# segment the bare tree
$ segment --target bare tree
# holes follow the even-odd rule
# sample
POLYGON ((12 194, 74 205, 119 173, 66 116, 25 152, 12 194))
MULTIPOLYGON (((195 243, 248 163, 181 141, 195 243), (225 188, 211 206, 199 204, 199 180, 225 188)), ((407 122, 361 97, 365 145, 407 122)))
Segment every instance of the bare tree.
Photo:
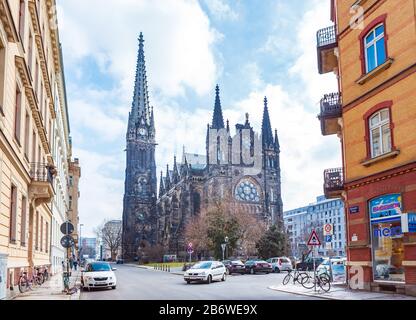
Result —
POLYGON ((100 227, 96 229, 97 238, 101 239, 104 245, 105 249, 110 251, 111 259, 114 260, 116 259, 118 254, 121 249, 122 239, 122 228, 121 221, 115 220, 111 221, 104 221, 100 227))

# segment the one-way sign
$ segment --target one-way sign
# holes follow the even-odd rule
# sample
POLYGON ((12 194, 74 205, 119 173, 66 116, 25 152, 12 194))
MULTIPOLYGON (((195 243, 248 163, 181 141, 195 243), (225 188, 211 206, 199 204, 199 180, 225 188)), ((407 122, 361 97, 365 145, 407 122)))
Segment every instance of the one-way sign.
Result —
POLYGON ((320 246, 321 244, 321 243, 317 235, 315 230, 313 230, 310 236, 307 244, 310 246, 320 246))

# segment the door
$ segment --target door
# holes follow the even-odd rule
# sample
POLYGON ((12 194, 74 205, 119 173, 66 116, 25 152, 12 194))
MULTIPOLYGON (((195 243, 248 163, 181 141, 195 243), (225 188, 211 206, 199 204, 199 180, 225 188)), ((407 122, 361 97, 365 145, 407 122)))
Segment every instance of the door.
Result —
POLYGON ((4 299, 6 298, 6 294, 7 276, 7 255, 1 254, 0 255, 0 300, 4 299))

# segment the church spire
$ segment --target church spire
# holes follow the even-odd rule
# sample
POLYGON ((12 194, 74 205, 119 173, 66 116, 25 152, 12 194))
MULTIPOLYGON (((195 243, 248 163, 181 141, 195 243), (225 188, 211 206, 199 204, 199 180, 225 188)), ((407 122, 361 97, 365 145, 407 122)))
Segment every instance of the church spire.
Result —
POLYGON ((141 117, 147 123, 150 110, 149 103, 147 80, 145 61, 144 48, 144 42, 143 35, 141 32, 138 41, 139 39, 139 46, 137 62, 134 92, 132 107, 129 124, 131 126, 136 126, 141 117))
POLYGON ((224 122, 221 104, 220 97, 220 89, 218 84, 216 87, 216 96, 215 103, 214 112, 213 116, 212 129, 222 129, 226 126, 224 126, 224 122))
POLYGON ((159 197, 162 197, 165 193, 164 183, 163 178, 163 171, 161 171, 160 180, 159 193, 159 197))
POLYGON ((263 147, 268 147, 272 145, 274 141, 271 126, 268 108, 268 101, 266 96, 264 99, 264 109, 262 125, 262 137, 263 147))

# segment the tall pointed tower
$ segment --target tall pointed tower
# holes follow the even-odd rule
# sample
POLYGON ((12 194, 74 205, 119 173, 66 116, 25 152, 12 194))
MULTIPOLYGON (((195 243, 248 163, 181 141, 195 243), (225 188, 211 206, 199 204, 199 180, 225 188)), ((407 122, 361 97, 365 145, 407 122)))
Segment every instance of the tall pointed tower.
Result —
POLYGON ((283 205, 281 193, 281 183, 280 160, 280 147, 276 129, 274 137, 273 135, 269 113, 267 96, 264 99, 264 107, 262 125, 262 140, 263 162, 263 169, 264 173, 263 180, 265 193, 264 210, 267 216, 270 217, 270 222, 277 225, 278 227, 283 228, 283 205))
POLYGON ((133 101, 131 111, 129 115, 127 135, 127 162, 126 169, 125 190, 123 206, 123 234, 122 239, 123 255, 124 259, 131 260, 142 255, 143 248, 156 243, 156 225, 157 221, 156 214, 157 185, 155 157, 155 125, 153 108, 150 108, 149 101, 145 61, 144 50, 144 41, 142 33, 140 33, 137 65, 133 101))

